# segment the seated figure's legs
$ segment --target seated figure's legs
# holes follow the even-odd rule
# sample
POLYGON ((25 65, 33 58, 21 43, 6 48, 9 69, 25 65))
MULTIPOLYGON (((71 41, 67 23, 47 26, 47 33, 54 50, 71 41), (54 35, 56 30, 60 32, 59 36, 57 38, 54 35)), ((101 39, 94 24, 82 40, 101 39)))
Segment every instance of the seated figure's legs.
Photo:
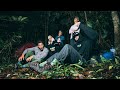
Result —
MULTIPOLYGON (((78 61, 81 60, 81 62, 85 62, 83 61, 84 59, 82 57, 71 45, 67 44, 66 44, 59 53, 56 53, 49 58, 44 62, 40 64, 36 63, 30 63, 30 67, 39 72, 43 72, 45 70, 49 69, 54 65, 56 65, 54 64, 58 61, 57 60, 60 62, 66 62, 70 64, 76 63, 80 62, 78 61), (67 57, 71 58, 70 59, 66 61, 67 57)), ((82 65, 82 63, 80 64, 82 65)))

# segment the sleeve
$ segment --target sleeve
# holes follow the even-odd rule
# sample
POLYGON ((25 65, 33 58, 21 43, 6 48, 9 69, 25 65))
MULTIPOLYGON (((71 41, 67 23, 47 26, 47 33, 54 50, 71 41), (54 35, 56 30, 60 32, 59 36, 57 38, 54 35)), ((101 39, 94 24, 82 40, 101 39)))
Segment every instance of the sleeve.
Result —
POLYGON ((64 35, 63 37, 62 35, 61 40, 64 41, 65 39, 64 35))
POLYGON ((25 50, 24 50, 23 54, 25 55, 28 51, 35 51, 35 47, 31 47, 33 48, 29 48, 25 50))
POLYGON ((72 29, 72 25, 69 30, 69 34, 72 34, 73 30, 72 29))
POLYGON ((98 37, 98 33, 91 28, 81 23, 79 27, 81 31, 80 32, 82 35, 92 40, 96 40, 98 37))
POLYGON ((55 38, 56 42, 58 38, 57 39, 57 35, 55 38))
POLYGON ((37 58, 41 59, 43 58, 44 59, 48 54, 49 50, 46 48, 45 49, 41 55, 40 56, 34 55, 33 56, 34 59, 39 59, 37 58))
POLYGON ((41 56, 41 58, 45 58, 48 54, 49 51, 46 47, 46 49, 41 56))

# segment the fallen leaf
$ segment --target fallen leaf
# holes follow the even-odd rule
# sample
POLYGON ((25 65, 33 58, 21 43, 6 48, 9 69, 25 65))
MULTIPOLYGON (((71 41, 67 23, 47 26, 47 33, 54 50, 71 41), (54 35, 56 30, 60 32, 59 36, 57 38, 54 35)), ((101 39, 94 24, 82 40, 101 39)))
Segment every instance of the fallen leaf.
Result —
POLYGON ((17 77, 13 77, 10 79, 17 79, 17 77))
POLYGON ((86 77, 84 75, 80 74, 79 75, 79 79, 84 79, 86 77))
POLYGON ((19 74, 17 73, 12 74, 15 76, 19 74))
POLYGON ((28 76, 31 75, 27 73, 24 75, 28 76))
POLYGON ((87 76, 93 73, 95 71, 87 71, 83 73, 83 74, 87 76))
POLYGON ((12 74, 7 74, 6 78, 7 77, 8 77, 12 74))
POLYGON ((98 79, 96 78, 90 78, 93 79, 98 79))
POLYGON ((27 79, 37 79, 34 77, 30 77, 27 79))
POLYGON ((75 75, 75 77, 80 75, 78 74, 73 74, 74 77, 75 75))

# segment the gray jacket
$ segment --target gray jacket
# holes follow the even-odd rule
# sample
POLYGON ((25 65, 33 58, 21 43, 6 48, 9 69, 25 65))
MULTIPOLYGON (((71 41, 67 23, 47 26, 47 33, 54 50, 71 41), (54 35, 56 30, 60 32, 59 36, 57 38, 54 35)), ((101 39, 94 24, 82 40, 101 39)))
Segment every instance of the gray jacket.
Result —
POLYGON ((23 53, 24 55, 29 51, 34 51, 35 53, 35 55, 33 55, 33 59, 44 59, 48 54, 49 51, 45 46, 42 52, 37 46, 35 47, 29 48, 24 51, 23 53))

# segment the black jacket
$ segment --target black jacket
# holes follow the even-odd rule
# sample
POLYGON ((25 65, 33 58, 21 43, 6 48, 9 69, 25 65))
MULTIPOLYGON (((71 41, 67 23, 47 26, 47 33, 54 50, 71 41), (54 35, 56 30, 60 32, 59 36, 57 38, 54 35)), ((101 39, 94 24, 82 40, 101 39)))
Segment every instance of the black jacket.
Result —
POLYGON ((60 45, 58 45, 60 44, 55 41, 53 41, 53 43, 49 45, 47 45, 47 47, 49 50, 49 52, 48 57, 49 57, 56 53, 57 52, 59 52, 62 48, 64 46, 60 45))
POLYGON ((75 41, 74 37, 72 40, 71 38, 71 45, 83 56, 86 60, 90 59, 92 55, 93 49, 95 46, 98 36, 97 32, 92 29, 93 28, 88 27, 85 25, 81 23, 79 27, 80 28, 80 32, 79 36, 80 36, 78 41, 75 41))

